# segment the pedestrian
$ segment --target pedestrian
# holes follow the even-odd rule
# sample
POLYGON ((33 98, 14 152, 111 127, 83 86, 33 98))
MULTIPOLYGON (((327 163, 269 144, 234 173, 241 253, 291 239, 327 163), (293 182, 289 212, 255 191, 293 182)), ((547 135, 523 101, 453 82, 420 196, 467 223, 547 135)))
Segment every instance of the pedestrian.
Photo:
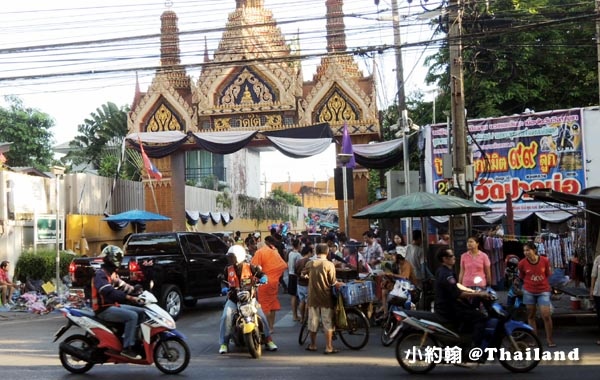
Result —
POLYGON ((295 267, 295 272, 298 276, 297 289, 297 294, 299 305, 301 317, 301 321, 306 321, 307 315, 307 308, 306 304, 308 293, 308 275, 302 275, 303 270, 308 262, 314 258, 314 254, 311 248, 307 246, 303 246, 301 252, 302 258, 297 261, 295 267))
POLYGON ((367 263, 371 269, 381 269, 381 263, 384 258, 383 250, 381 246, 377 240, 374 233, 370 230, 362 234, 366 244, 364 253, 364 257, 367 263))
POLYGON ((484 288, 491 285, 491 263, 486 253, 482 252, 479 248, 479 243, 476 237, 472 236, 467 239, 467 245, 468 251, 462 254, 460 258, 460 262, 459 283, 470 288, 484 288))
POLYGON ((276 248, 276 239, 272 236, 267 236, 264 240, 264 246, 257 250, 251 261, 252 265, 260 265, 264 274, 266 274, 269 280, 267 284, 263 285, 258 288, 258 300, 262 307, 267 319, 271 333, 273 333, 276 313, 281 307, 278 297, 278 291, 279 279, 287 268, 287 264, 280 256, 276 248))
MULTIPOLYGON (((596 314, 597 314, 598 327, 600 328, 600 281, 598 281, 598 277, 600 273, 600 256, 596 256, 593 265, 591 275, 590 298, 594 301, 596 314)), ((600 346, 600 339, 596 340, 596 344, 600 346)))
POLYGON ((528 324, 532 327, 537 335, 536 313, 538 307, 542 318, 548 347, 557 347, 553 340, 553 325, 551 315, 551 287, 549 283, 549 279, 552 273, 549 261, 547 257, 538 255, 537 248, 533 242, 526 242, 523 248, 525 256, 519 263, 518 268, 519 276, 523 283, 523 303, 527 306, 528 324))
POLYGON ((298 314, 298 302, 297 291, 298 277, 295 271, 295 266, 297 261, 301 259, 302 256, 299 251, 300 251, 302 244, 299 239, 294 239, 292 242, 292 249, 288 255, 288 294, 292 297, 290 298, 293 318, 294 321, 300 321, 300 317, 298 314))
POLYGON ((322 323, 326 344, 324 354, 334 354, 340 351, 332 346, 334 327, 333 321, 334 315, 334 310, 333 287, 339 285, 336 279, 336 270, 334 264, 327 260, 328 246, 324 243, 319 243, 316 247, 316 259, 307 263, 303 273, 308 275, 309 282, 308 289, 308 326, 310 338, 310 343, 305 349, 309 351, 317 351, 316 341, 317 333, 320 323, 322 323))
POLYGON ((418 287, 422 287, 423 281, 426 277, 426 273, 424 257, 424 251, 422 245, 422 234, 420 230, 414 230, 412 233, 412 239, 411 244, 408 245, 407 249, 406 260, 410 262, 415 272, 416 284, 414 284, 418 287))
POLYGON ((10 262, 5 260, 0 263, 0 283, 1 303, 6 307, 13 305, 12 297, 14 292, 18 287, 17 285, 10 280, 8 275, 10 262))

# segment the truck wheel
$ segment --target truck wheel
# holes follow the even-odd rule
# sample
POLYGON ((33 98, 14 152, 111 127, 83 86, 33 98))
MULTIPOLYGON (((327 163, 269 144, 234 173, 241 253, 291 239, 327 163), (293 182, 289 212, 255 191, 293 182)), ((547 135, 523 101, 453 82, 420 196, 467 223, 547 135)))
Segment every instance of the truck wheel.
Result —
POLYGON ((172 316, 174 320, 177 320, 181 312, 183 299, 181 292, 176 285, 163 285, 161 293, 160 306, 162 307, 172 316))

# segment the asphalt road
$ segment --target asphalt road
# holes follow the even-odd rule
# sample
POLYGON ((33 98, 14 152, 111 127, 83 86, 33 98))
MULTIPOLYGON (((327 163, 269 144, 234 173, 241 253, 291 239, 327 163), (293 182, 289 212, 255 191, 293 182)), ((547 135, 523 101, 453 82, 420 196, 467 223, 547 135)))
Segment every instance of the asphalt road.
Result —
MULTIPOLYGON (((319 352, 309 352, 297 343, 298 324, 293 322, 289 311, 288 296, 282 295, 283 309, 278 313, 274 338, 280 349, 276 352, 264 352, 260 360, 251 359, 247 353, 239 351, 224 355, 218 355, 218 323, 221 310, 222 299, 204 300, 191 310, 187 310, 178 322, 178 329, 186 335, 192 354, 190 365, 184 372, 174 378, 232 379, 236 378, 301 380, 312 379, 369 379, 409 377, 399 366, 394 355, 394 346, 386 348, 379 343, 379 327, 373 327, 368 345, 360 351, 347 350, 340 341, 333 342, 342 351, 335 355, 322 355, 323 337, 318 338, 319 352)), ((9 316, 0 312, 0 373, 3 379, 70 379, 111 379, 127 377, 134 379, 165 379, 164 375, 153 366, 115 365, 96 366, 85 375, 72 375, 62 368, 57 355, 58 343, 52 343, 53 334, 65 321, 60 314, 53 313, 43 316, 13 313, 9 316)), ((545 361, 531 373, 520 375, 511 374, 497 363, 483 365, 473 369, 469 369, 452 366, 440 366, 425 376, 429 378, 465 379, 484 376, 488 379, 522 378, 551 380, 577 377, 579 379, 596 379, 600 370, 600 346, 595 345, 596 338, 600 336, 595 328, 587 326, 557 328, 555 339, 558 347, 552 351, 561 350, 568 351, 578 348, 580 360, 567 362, 545 361)))

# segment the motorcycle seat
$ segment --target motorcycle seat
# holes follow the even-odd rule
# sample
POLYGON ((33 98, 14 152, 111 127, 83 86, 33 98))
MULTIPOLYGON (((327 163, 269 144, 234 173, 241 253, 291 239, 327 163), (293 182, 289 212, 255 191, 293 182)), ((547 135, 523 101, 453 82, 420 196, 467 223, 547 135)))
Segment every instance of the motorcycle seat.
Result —
POLYGON ((434 313, 435 312, 424 311, 408 310, 403 311, 409 316, 415 318, 420 319, 424 319, 444 325, 449 323, 449 321, 438 314, 434 313))

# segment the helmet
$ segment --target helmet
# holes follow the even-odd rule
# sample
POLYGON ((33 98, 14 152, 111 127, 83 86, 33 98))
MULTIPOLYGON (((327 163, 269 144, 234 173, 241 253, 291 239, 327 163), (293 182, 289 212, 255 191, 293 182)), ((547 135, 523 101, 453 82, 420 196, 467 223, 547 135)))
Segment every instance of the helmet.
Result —
POLYGON ((517 256, 513 255, 510 255, 506 257, 506 267, 512 269, 516 269, 518 265, 519 261, 519 259, 517 256))
POLYGON ((397 246, 395 249, 395 251, 396 255, 401 257, 406 259, 407 251, 406 247, 402 246, 397 246))
POLYGON ((228 259, 231 264, 239 264, 245 261, 246 257, 246 252, 245 248, 239 245, 234 245, 229 248, 227 255, 228 259))
POLYGON ((101 253, 104 257, 103 261, 105 265, 114 267, 115 268, 119 267, 123 256, 123 251, 118 246, 110 245, 103 249, 101 253))

